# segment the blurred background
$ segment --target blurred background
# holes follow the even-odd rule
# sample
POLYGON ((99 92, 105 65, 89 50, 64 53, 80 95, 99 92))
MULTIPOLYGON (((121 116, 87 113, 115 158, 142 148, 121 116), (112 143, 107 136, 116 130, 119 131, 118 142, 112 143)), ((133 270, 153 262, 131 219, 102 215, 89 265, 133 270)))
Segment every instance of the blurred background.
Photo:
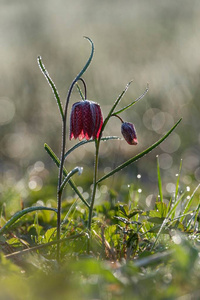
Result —
MULTIPOLYGON (((42 146, 47 142, 59 157, 60 153, 61 133, 60 115, 51 90, 37 65, 37 56, 41 55, 44 63, 59 91, 62 101, 64 102, 70 83, 86 62, 91 50, 90 45, 82 36, 89 36, 95 44, 95 54, 92 64, 84 76, 88 90, 88 98, 99 103, 105 116, 113 103, 129 81, 134 80, 118 108, 126 105, 143 93, 148 82, 150 87, 148 94, 139 102, 121 115, 124 120, 135 124, 139 142, 138 146, 130 146, 124 141, 110 141, 101 145, 100 171, 101 175, 105 174, 120 163, 144 150, 156 141, 164 134, 182 117, 182 122, 164 143, 141 160, 130 166, 109 181, 105 181, 104 193, 107 185, 112 188, 117 183, 119 187, 132 184, 137 185, 139 193, 144 189, 148 190, 145 197, 154 192, 157 180, 156 176, 156 155, 159 155, 160 165, 164 188, 167 193, 173 193, 181 158, 183 162, 181 182, 187 186, 196 185, 200 180, 200 124, 199 120, 200 104, 200 0, 142 0, 100 0, 78 0, 74 1, 64 0, 8 0, 0 0, 0 109, 0 146, 1 196, 8 200, 8 194, 3 193, 5 187, 16 188, 24 202, 32 192, 37 199, 37 192, 45 189, 51 178, 56 185, 57 170, 42 146)), ((88 183, 92 178, 93 156, 94 146, 90 144, 74 152, 68 159, 68 169, 78 165, 84 167, 82 179, 77 178, 78 182, 87 178, 88 183)), ((106 130, 105 135, 121 135, 119 121, 113 117, 106 130)), ((70 104, 80 99, 78 92, 75 89, 70 104)), ((53 198, 56 192, 54 188, 48 192, 53 198)), ((66 146, 70 147, 76 142, 68 141, 66 146)))

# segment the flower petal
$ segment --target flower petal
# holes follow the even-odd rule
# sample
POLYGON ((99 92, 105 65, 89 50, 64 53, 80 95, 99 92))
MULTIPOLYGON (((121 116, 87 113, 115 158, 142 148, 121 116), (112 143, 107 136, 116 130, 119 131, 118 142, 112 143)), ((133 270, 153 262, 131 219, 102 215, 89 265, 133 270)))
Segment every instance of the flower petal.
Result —
POLYGON ((91 137, 94 129, 94 125, 92 116, 92 112, 90 106, 90 102, 88 100, 84 100, 86 101, 83 101, 83 106, 82 110, 83 116, 83 131, 86 139, 89 140, 91 137))
POLYGON ((91 102, 90 108, 91 106, 93 120, 94 126, 93 134, 92 135, 93 139, 96 138, 98 138, 100 133, 101 128, 103 124, 103 119, 101 110, 100 106, 96 103, 95 102, 91 102))

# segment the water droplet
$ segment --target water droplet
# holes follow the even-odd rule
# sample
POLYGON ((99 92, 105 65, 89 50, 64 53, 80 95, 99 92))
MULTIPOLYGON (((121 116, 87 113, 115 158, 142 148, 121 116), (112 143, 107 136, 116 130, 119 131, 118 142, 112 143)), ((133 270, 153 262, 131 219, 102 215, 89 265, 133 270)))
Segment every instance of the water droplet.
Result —
POLYGON ((142 193, 142 189, 138 189, 138 193, 142 193))
POLYGON ((139 180, 141 178, 141 174, 138 174, 137 177, 139 180))

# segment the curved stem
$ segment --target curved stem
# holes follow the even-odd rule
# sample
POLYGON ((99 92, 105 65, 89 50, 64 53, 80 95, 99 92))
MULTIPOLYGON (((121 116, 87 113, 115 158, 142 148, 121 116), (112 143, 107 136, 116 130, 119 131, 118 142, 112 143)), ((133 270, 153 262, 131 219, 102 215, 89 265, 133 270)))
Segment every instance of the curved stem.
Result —
POLYGON ((121 117, 117 116, 119 115, 112 114, 111 117, 117 117, 123 124, 124 122, 121 117))
POLYGON ((82 82, 84 87, 84 100, 88 99, 87 98, 87 88, 86 83, 83 78, 79 78, 78 80, 82 82))
POLYGON ((93 211, 95 199, 96 192, 97 186, 97 180, 98 166, 99 154, 100 138, 97 140, 96 138, 95 141, 96 152, 95 155, 94 172, 93 181, 93 188, 91 201, 89 210, 88 227, 88 231, 89 235, 87 251, 88 253, 90 250, 90 243, 91 235, 90 237, 91 231, 91 227, 93 211))

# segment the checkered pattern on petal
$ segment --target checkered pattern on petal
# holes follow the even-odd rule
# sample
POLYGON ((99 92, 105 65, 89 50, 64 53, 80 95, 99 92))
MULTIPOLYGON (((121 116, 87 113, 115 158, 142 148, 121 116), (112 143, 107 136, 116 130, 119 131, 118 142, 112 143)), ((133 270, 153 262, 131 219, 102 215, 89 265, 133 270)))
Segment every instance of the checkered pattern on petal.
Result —
POLYGON ((72 107, 70 118, 70 139, 75 138, 79 138, 79 140, 81 140, 85 137, 88 141, 92 136, 93 139, 99 137, 100 131, 103 123, 103 119, 100 106, 97 103, 87 100, 83 101, 82 101, 74 103, 72 107))

